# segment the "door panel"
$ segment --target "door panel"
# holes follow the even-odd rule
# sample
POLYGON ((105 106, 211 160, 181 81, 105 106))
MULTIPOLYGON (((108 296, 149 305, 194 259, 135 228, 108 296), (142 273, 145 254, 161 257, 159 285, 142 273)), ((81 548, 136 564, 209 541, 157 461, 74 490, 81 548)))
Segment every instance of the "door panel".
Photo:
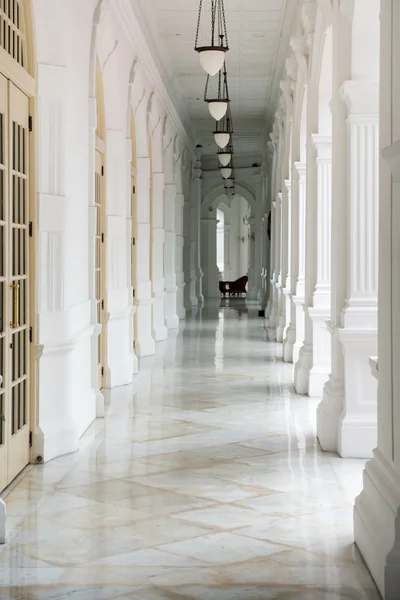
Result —
POLYGON ((97 308, 97 318, 98 322, 101 326, 101 332, 98 338, 98 381, 99 389, 104 388, 105 378, 104 374, 106 359, 106 331, 105 308, 105 231, 104 178, 104 155, 100 152, 96 150, 95 189, 96 223, 95 274, 95 281, 97 308))
POLYGON ((29 441, 29 413, 30 409, 29 388, 29 243, 29 147, 28 134, 29 102, 27 97, 15 86, 0 76, 0 304, 0 367, 3 380, 0 392, 0 406, 3 417, 0 423, 0 490, 10 483, 29 462, 30 458, 29 441))

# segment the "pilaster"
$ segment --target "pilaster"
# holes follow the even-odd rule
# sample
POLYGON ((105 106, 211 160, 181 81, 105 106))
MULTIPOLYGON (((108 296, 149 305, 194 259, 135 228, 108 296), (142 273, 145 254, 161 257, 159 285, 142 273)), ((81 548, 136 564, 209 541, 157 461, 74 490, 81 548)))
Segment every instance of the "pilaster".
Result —
POLYGON ((312 321, 313 349, 313 365, 310 373, 309 392, 310 397, 322 397, 324 385, 328 381, 331 368, 331 350, 330 335, 325 323, 329 320, 331 307, 331 206, 332 184, 332 137, 315 134, 312 138, 316 156, 317 226, 317 280, 311 306, 308 310, 312 321))
POLYGON ((293 347, 293 363, 296 364, 299 359, 299 353, 304 341, 305 327, 304 313, 305 291, 305 242, 306 196, 306 164, 295 162, 294 167, 297 179, 297 210, 297 248, 292 250, 298 253, 297 272, 297 278, 295 292, 293 297, 293 301, 296 315, 295 319, 296 329, 296 340, 293 347))
POLYGON ((202 238, 202 260, 203 282, 204 298, 220 298, 219 287, 219 273, 217 265, 216 240, 217 221, 214 213, 210 212, 208 216, 201 219, 202 233, 201 240, 202 238))
POLYGON ((164 268, 165 290, 165 324, 168 329, 179 329, 179 319, 177 313, 177 291, 175 267, 176 245, 175 220, 175 214, 176 188, 175 184, 168 183, 164 185, 164 211, 165 231, 164 254, 164 268))

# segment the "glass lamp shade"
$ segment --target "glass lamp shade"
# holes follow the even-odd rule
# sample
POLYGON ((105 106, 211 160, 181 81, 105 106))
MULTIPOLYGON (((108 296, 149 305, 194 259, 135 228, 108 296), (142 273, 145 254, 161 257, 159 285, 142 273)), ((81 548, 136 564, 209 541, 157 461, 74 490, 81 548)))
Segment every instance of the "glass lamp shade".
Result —
POLYGON ((220 164, 224 167, 226 167, 229 163, 231 159, 232 155, 230 152, 225 152, 221 153, 218 153, 218 156, 220 164))
POLYGON ((225 179, 228 179, 230 176, 232 172, 232 169, 230 168, 225 167, 220 169, 222 177, 225 179))
POLYGON ((220 71, 224 64, 226 48, 222 47, 214 46, 206 48, 198 48, 200 63, 205 72, 211 76, 214 76, 220 71))
POLYGON ((211 115, 216 121, 220 121, 225 115, 227 111, 228 105, 228 100, 210 100, 208 103, 208 107, 211 115))
POLYGON ((222 149, 225 148, 228 144, 230 140, 230 133, 224 132, 216 132, 214 135, 215 141, 218 146, 222 149))

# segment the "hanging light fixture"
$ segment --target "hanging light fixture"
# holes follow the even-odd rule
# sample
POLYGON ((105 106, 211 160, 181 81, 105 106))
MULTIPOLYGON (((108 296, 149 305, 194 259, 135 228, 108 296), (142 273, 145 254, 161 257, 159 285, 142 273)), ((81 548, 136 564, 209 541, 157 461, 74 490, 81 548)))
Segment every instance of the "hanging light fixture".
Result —
POLYGON ((226 66, 224 65, 223 73, 221 70, 218 76, 218 88, 217 95, 211 98, 207 98, 210 76, 207 76, 207 78, 204 95, 204 101, 207 102, 210 113, 217 122, 224 118, 227 112, 230 101, 227 80, 227 75, 226 66))
POLYGON ((224 167, 226 167, 232 159, 233 151, 232 145, 230 145, 230 146, 224 149, 221 150, 223 151, 218 151, 218 157, 220 164, 224 167))
POLYGON ((224 7, 224 0, 210 0, 211 22, 211 42, 209 46, 198 46, 199 31, 200 29, 203 4, 203 0, 200 1, 195 43, 195 49, 199 54, 200 64, 209 76, 215 76, 221 69, 224 63, 226 52, 229 50, 228 43, 226 23, 224 7))
POLYGON ((230 107, 229 105, 225 117, 216 123, 216 129, 213 133, 216 144, 222 149, 226 148, 230 142, 233 131, 232 120, 230 107))
POLYGON ((222 167, 220 170, 221 174, 224 179, 228 179, 231 175, 232 171, 232 168, 228 167, 222 167))

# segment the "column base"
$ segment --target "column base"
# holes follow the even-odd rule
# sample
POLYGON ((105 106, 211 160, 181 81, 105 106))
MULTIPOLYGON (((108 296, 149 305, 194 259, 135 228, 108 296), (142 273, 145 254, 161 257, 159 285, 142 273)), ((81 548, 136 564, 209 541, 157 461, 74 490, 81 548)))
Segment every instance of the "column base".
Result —
MULTIPOLYGON (((95 389, 94 392, 95 396, 96 410, 96 418, 104 418, 105 416, 106 411, 105 406, 105 399, 103 394, 99 389, 95 389)), ((138 362, 136 356, 136 363, 138 362)))
POLYGON ((137 341, 136 348, 137 357, 141 358, 154 355, 156 351, 155 346, 155 342, 153 338, 149 336, 149 337, 137 341))
POLYGON ((155 342, 163 341, 167 339, 168 337, 168 331, 166 326, 158 325, 158 327, 157 328, 153 328, 152 333, 153 338, 155 342))
MULTIPOLYGON (((277 319, 276 337, 276 341, 280 343, 283 343, 284 339, 284 334, 286 326, 286 314, 284 309, 280 314, 277 319)), ((284 302, 284 300, 282 297, 282 302, 284 302)))
POLYGON ((363 492, 356 498, 354 510, 354 524, 355 542, 363 557, 382 595, 385 600, 398 600, 400 587, 400 476, 378 450, 374 450, 374 459, 365 464, 363 492))
POLYGON ((46 463, 56 458, 70 454, 79 450, 79 441, 80 437, 78 429, 75 423, 69 418, 63 418, 61 421, 55 420, 36 427, 33 438, 33 454, 34 458, 32 462, 40 464, 46 463))
POLYGON ((342 457, 355 458, 370 458, 377 443, 377 381, 372 375, 368 358, 377 354, 377 331, 372 329, 356 329, 338 328, 335 333, 342 345, 343 349, 345 368, 345 385, 344 408, 338 423, 338 452, 342 457))
POLYGON ((299 358, 297 362, 294 367, 294 385, 297 393, 303 395, 307 395, 309 391, 309 383, 310 373, 312 366, 312 347, 308 344, 304 344, 301 349, 299 354, 299 358))
POLYGON ((341 382, 335 381, 331 374, 323 390, 323 398, 317 408, 317 436, 322 450, 329 452, 337 452, 338 448, 338 423, 344 402, 344 388, 341 382))
POLYGON ((293 350, 296 339, 296 327, 290 324, 286 332, 286 337, 283 343, 283 358, 284 362, 293 363, 293 350))
POLYGON ((267 303, 265 311, 264 326, 265 328, 269 328, 270 316, 272 309, 272 300, 271 296, 270 296, 267 303))
POLYGON ((338 453, 343 458, 371 458, 373 455, 373 450, 377 445, 377 421, 373 418, 368 419, 349 416, 341 416, 339 419, 338 434, 338 453))
MULTIPOLYGON (((327 382, 329 378, 330 372, 330 368, 314 366, 313 367, 310 372, 309 379, 309 388, 308 393, 309 397, 314 398, 322 398, 323 394, 324 387, 327 382)), ((315 351, 314 354, 315 357, 315 351)))
POLYGON ((304 306, 305 299, 302 294, 298 294, 293 297, 293 302, 295 306, 296 320, 296 339, 295 343, 293 347, 293 362, 295 366, 298 361, 300 356, 300 351, 303 346, 305 337, 305 317, 304 306))
POLYGON ((330 314, 330 307, 327 305, 323 307, 310 307, 308 310, 312 323, 313 349, 313 366, 310 372, 309 387, 309 396, 315 398, 322 398, 324 387, 328 380, 331 369, 331 337, 326 324, 330 314))
POLYGON ((177 315, 166 316, 166 326, 168 330, 180 329, 179 328, 179 319, 177 315))
POLYGON ((258 292, 257 288, 253 288, 252 290, 248 291, 247 295, 247 299, 250 301, 254 301, 258 300, 258 292))

